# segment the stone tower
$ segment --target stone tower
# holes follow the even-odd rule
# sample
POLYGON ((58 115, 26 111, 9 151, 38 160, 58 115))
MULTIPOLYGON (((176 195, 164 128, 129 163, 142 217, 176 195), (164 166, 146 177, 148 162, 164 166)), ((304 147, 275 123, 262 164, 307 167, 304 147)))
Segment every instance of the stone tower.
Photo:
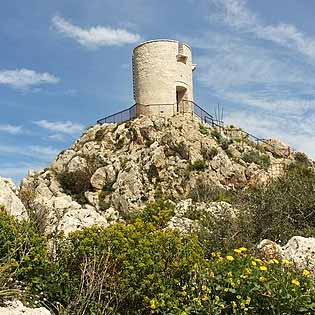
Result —
POLYGON ((156 116, 168 117, 180 113, 191 113, 193 110, 193 84, 192 73, 196 67, 192 62, 192 53, 191 49, 187 44, 172 40, 161 39, 163 40, 153 40, 145 42, 136 47, 133 52, 133 73, 134 97, 136 104, 137 115, 156 116))

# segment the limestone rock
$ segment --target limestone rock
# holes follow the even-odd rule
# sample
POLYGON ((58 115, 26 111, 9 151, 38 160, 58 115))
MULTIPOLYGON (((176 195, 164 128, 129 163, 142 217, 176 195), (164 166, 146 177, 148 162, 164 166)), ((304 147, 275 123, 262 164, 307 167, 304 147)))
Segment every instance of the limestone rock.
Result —
POLYGON ((289 157, 290 153, 291 153, 290 148, 290 147, 279 140, 277 139, 269 139, 264 141, 266 142, 262 144, 263 148, 267 151, 278 157, 284 158, 289 157))
POLYGON ((286 259, 292 262, 296 267, 301 269, 306 268, 315 272, 315 238, 307 238, 299 236, 295 236, 290 239, 286 245, 282 247, 274 242, 269 240, 264 240, 259 244, 257 248, 263 253, 265 257, 270 258, 279 258, 286 259))
POLYGON ((50 311, 43 307, 36 308, 32 308, 24 306, 21 301, 16 300, 12 300, 14 301, 9 301, 5 303, 5 306, 1 307, 0 305, 0 315, 53 315, 50 311))
POLYGON ((27 212, 24 206, 21 201, 17 196, 14 191, 14 185, 9 181, 0 177, 0 206, 3 206, 5 211, 9 214, 13 215, 14 216, 19 220, 27 219, 28 217, 27 212))
POLYGON ((109 225, 106 218, 102 215, 97 212, 95 208, 87 205, 86 208, 74 209, 67 212, 66 213, 58 224, 57 231, 63 231, 66 235, 74 231, 95 225, 107 226, 109 225))
POLYGON ((191 199, 187 199, 181 201, 176 204, 175 210, 175 214, 168 223, 169 228, 179 229, 181 232, 185 233, 193 231, 198 229, 199 224, 198 223, 199 220, 194 220, 187 218, 194 213, 198 213, 201 219, 203 213, 204 215, 210 214, 214 219, 222 219, 226 217, 232 218, 232 219, 236 217, 237 210, 232 207, 229 203, 225 202, 215 202, 205 203, 203 202, 199 203, 195 203, 191 199))
POLYGON ((99 189, 103 189, 105 186, 110 184, 114 182, 116 178, 116 173, 114 168, 113 165, 107 165, 109 166, 102 167, 96 170, 94 174, 92 175, 91 180, 91 184, 94 188, 99 189))
POLYGON ((283 257, 294 262, 295 265, 300 268, 307 268, 315 271, 315 238, 307 238, 299 236, 295 236, 290 239, 286 245, 282 247, 282 253, 283 257))
MULTIPOLYGON (((200 184, 209 189, 214 186, 229 189, 252 186, 268 180, 281 173, 281 165, 291 157, 279 158, 284 148, 279 143, 275 152, 268 153, 271 159, 271 167, 266 171, 254 163, 250 165, 241 160, 242 152, 258 150, 255 143, 247 140, 244 132, 236 128, 231 130, 209 126, 204 126, 209 132, 203 132, 198 119, 191 116, 177 115, 169 118, 152 118, 141 116, 125 123, 97 125, 90 128, 68 149, 60 153, 48 169, 30 175, 22 182, 21 189, 29 185, 36 194, 36 202, 49 210, 47 233, 55 232, 59 229, 73 230, 75 226, 81 227, 86 224, 77 223, 86 220, 76 217, 90 209, 94 218, 100 218, 101 224, 105 224, 104 217, 108 214, 108 210, 121 213, 135 211, 144 207, 147 202, 156 200, 162 197, 177 200, 187 199, 198 189, 200 184), (73 193, 64 181, 60 180, 65 172, 73 172, 82 168, 89 169, 81 175, 73 193), (203 161, 207 168, 197 169, 191 167, 195 161, 203 161), (229 147, 223 150, 222 145, 223 141, 229 147), (94 215, 96 211, 100 216, 94 215)), ((205 209, 211 208, 215 212, 214 206, 204 205, 205 209)), ((119 220, 119 214, 114 214, 115 220, 119 220)), ((221 206, 218 212, 223 211, 225 206, 221 206)))

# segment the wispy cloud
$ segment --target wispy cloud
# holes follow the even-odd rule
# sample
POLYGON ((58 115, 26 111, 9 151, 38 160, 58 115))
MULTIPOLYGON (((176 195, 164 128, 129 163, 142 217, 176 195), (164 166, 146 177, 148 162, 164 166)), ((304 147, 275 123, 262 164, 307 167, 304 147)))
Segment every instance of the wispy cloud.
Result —
POLYGON ((277 137, 288 143, 297 149, 306 151, 308 154, 315 155, 315 137, 313 133, 315 102, 314 92, 315 88, 315 38, 307 35, 296 26, 281 22, 270 25, 264 21, 263 17, 249 9, 250 2, 245 0, 208 0, 211 6, 210 25, 211 29, 199 38, 188 39, 194 47, 198 47, 199 56, 194 57, 199 69, 197 80, 210 91, 211 95, 225 105, 226 122, 239 125, 260 137, 277 137))
POLYGON ((55 121, 39 120, 41 121, 36 121, 33 123, 40 127, 45 129, 56 133, 71 134, 76 134, 81 132, 84 128, 84 126, 80 124, 71 122, 72 121, 55 121))
POLYGON ((315 58, 315 38, 312 38, 300 31, 293 24, 280 23, 277 25, 267 25, 248 8, 246 0, 210 0, 211 3, 216 6, 217 10, 211 17, 217 20, 220 20, 226 24, 234 28, 237 28, 243 32, 252 34, 262 39, 268 40, 291 49, 294 49, 308 57, 315 58))
POLYGON ((59 150, 50 146, 30 145, 25 146, 23 147, 16 145, 0 145, 0 154, 5 155, 23 156, 36 158, 34 159, 39 160, 41 160, 48 161, 53 158, 58 154, 59 150))
POLYGON ((7 85, 19 89, 26 89, 31 87, 40 85, 45 84, 57 84, 60 80, 59 78, 51 74, 47 73, 39 73, 32 70, 26 69, 18 69, 16 70, 0 70, 0 84, 7 85))
POLYGON ((54 27, 57 31, 65 36, 73 39, 82 45, 88 48, 97 48, 103 46, 118 46, 126 44, 130 44, 138 42, 141 40, 141 36, 138 34, 130 32, 124 29, 114 29, 110 27, 98 26, 93 27, 85 29, 75 25, 71 23, 63 18, 59 16, 54 16, 52 22, 54 27))
POLYGON ((18 126, 9 124, 0 124, 0 132, 2 132, 14 135, 21 134, 23 132, 23 128, 22 126, 18 126))

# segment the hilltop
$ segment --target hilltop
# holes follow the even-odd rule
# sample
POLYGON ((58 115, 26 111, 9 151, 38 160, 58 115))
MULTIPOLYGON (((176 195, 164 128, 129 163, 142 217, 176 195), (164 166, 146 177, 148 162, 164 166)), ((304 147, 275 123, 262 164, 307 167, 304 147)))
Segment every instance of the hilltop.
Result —
POLYGON ((22 181, 19 194, 26 207, 39 209, 47 214, 46 232, 50 233, 63 230, 67 233, 78 228, 96 224, 107 225, 122 219, 129 214, 142 208, 147 203, 163 198, 176 202, 189 198, 195 201, 204 201, 206 193, 210 196, 218 189, 240 189, 253 186, 281 175, 289 164, 294 160, 294 154, 288 146, 276 140, 271 140, 257 143, 245 132, 233 126, 222 128, 201 124, 199 120, 185 115, 179 115, 166 119, 151 119, 147 117, 141 117, 125 123, 97 125, 91 127, 68 149, 60 153, 49 167, 39 172, 32 173, 22 181))

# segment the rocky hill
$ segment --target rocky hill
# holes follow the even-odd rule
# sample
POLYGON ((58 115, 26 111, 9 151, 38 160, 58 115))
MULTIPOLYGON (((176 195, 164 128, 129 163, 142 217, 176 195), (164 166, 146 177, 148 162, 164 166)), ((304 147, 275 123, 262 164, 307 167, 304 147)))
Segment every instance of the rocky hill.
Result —
POLYGON ((140 209, 148 202, 162 197, 177 201, 189 198, 199 202, 205 194, 211 194, 217 187, 231 189, 257 185, 281 174, 294 158, 294 154, 287 145, 275 140, 256 143, 243 131, 233 126, 222 128, 201 124, 199 120, 190 116, 179 115, 168 119, 161 118, 152 120, 145 116, 125 123, 97 125, 90 128, 68 149, 60 153, 49 167, 39 172, 31 173, 22 182, 19 195, 27 209, 37 209, 36 215, 43 221, 45 232, 50 234, 60 231, 68 232, 98 223, 105 226, 122 219, 133 211, 140 209))

